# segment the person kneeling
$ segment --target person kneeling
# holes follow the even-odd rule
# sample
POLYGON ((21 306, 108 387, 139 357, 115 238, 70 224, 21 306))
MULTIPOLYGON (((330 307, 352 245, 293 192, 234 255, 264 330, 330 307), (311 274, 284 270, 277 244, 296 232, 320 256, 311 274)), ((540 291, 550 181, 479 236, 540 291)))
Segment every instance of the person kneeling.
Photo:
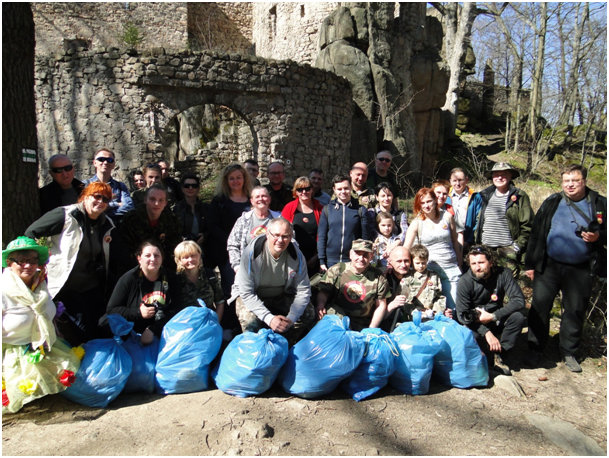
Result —
POLYGON ((266 233, 259 236, 246 247, 241 258, 240 266, 237 272, 231 298, 228 303, 236 302, 236 311, 242 330, 256 332, 262 328, 267 327, 284 336, 292 346, 314 325, 314 313, 310 298, 311 293, 306 260, 298 248, 291 242, 293 234, 292 225, 282 217, 271 219, 268 224, 266 233))
POLYGON ((359 331, 366 327, 373 328, 379 328, 387 309, 387 298, 392 295, 387 280, 379 269, 370 265, 374 252, 372 241, 359 239, 353 241, 350 253, 350 263, 337 263, 328 269, 318 284, 319 291, 317 295, 316 307, 317 317, 321 320, 325 314, 333 314, 350 317, 350 329, 359 331))
POLYGON ((483 245, 473 245, 468 253, 467 258, 470 268, 460 279, 458 284, 456 305, 458 321, 473 330, 478 342, 488 359, 489 368, 493 368, 493 355, 495 362, 495 370, 506 375, 511 375, 510 366, 514 366, 513 349, 517 340, 525 324, 525 302, 523 294, 509 269, 496 266, 491 250, 483 245), (504 305, 506 295, 509 299, 508 303, 504 305))

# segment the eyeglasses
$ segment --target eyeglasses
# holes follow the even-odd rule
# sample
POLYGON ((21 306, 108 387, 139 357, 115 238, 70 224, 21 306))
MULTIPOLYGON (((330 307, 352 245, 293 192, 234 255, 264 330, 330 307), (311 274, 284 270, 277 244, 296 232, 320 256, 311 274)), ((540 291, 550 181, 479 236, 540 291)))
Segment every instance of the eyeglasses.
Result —
POLYGON ((108 204, 111 200, 111 199, 101 194, 94 194, 90 196, 93 197, 96 201, 100 201, 100 200, 106 204, 108 204))
POLYGON ((381 158, 377 158, 377 160, 381 162, 385 162, 390 163, 391 161, 391 159, 382 157, 381 158))
POLYGON ((290 240, 291 239, 291 235, 273 234, 272 232, 268 231, 268 234, 275 239, 280 239, 284 241, 290 240))
POLYGON ((38 265, 39 261, 39 260, 38 256, 34 258, 23 259, 19 260, 14 258, 8 258, 9 261, 16 263, 21 267, 25 267, 27 265, 33 266, 34 265, 38 265))
POLYGON ((99 162, 107 162, 110 164, 114 163, 115 162, 114 158, 110 157, 98 157, 94 159, 99 162))
POLYGON ((310 186, 306 186, 308 187, 297 188, 296 191, 297 193, 301 193, 308 192, 312 190, 312 187, 310 186))
POLYGON ((199 187, 200 186, 196 183, 185 183, 184 185, 183 183, 183 188, 187 189, 191 189, 193 188, 195 189, 199 187))
POLYGON ((60 173, 63 171, 69 172, 70 171, 73 169, 73 165, 68 165, 61 167, 57 167, 51 168, 51 171, 54 173, 60 173))
POLYGON ((277 175, 284 174, 284 171, 272 171, 274 172, 270 172, 267 174, 272 175, 277 175))

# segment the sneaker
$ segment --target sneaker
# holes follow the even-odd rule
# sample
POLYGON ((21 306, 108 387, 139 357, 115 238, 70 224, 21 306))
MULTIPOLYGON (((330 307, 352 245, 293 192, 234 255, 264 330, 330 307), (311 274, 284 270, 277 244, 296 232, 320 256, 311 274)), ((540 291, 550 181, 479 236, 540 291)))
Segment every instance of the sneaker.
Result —
POLYGON ((502 359, 500 355, 496 354, 498 355, 495 355, 495 363, 493 369, 500 374, 508 376, 512 375, 511 371, 507 363, 502 359))
POLYGON ((582 372, 582 369, 580 365, 574 356, 570 355, 568 355, 564 357, 565 366, 572 372, 576 372, 577 373, 582 372))

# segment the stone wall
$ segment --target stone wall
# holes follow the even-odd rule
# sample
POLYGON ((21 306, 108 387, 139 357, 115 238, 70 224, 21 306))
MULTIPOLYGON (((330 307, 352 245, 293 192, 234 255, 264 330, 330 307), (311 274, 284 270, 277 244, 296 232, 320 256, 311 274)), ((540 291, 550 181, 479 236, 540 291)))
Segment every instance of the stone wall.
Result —
POLYGON ((253 23, 252 40, 255 44, 257 55, 267 58, 280 59, 288 59, 303 63, 313 64, 317 56, 318 50, 318 33, 324 19, 327 16, 339 6, 341 2, 254 2, 252 7, 253 23))
MULTIPOLYGON (((166 54, 160 49, 142 54, 109 48, 92 51, 69 51, 59 56, 37 57, 35 74, 37 101, 38 139, 42 162, 57 151, 69 154, 74 160, 78 177, 87 177, 93 174, 91 155, 102 145, 114 150, 118 156, 117 178, 124 179, 129 170, 168 155, 165 144, 178 113, 198 105, 211 104, 229 107, 245 121, 253 134, 253 144, 249 156, 259 160, 263 172, 270 161, 277 159, 285 160, 288 179, 307 173, 311 167, 322 167, 328 180, 333 174, 346 171, 349 154, 349 139, 351 135, 352 97, 349 82, 329 72, 292 62, 266 60, 251 56, 211 52, 187 52, 166 54)), ((202 150, 184 160, 206 169, 206 151, 202 150)), ((41 162, 42 181, 49 181, 45 163, 41 162)), ((178 158, 166 157, 173 163, 178 158)))
POLYGON ((35 22, 36 42, 36 54, 40 55, 58 52, 69 46, 69 40, 82 40, 90 49, 114 46, 125 46, 121 38, 128 23, 133 23, 141 32, 143 39, 140 47, 144 49, 161 45, 170 50, 186 50, 188 39, 187 26, 188 22, 187 15, 188 11, 186 3, 126 2, 56 2, 31 2, 35 22))
POLYGON ((206 50, 229 51, 245 54, 254 54, 254 48, 252 44, 252 4, 248 2, 221 2, 215 3, 207 2, 187 3, 188 28, 190 48, 194 50, 206 50))

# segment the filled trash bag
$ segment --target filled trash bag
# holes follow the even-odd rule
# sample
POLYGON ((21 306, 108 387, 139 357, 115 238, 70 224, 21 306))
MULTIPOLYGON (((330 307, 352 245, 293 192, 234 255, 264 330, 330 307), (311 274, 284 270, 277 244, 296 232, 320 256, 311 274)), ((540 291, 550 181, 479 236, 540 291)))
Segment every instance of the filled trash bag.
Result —
POLYGON ((442 315, 436 315, 435 319, 424 323, 420 326, 427 332, 435 331, 441 336, 443 343, 440 350, 434 358, 434 375, 443 385, 461 388, 467 388, 479 386, 487 386, 489 377, 486 357, 480 349, 471 330, 467 327, 459 324, 455 321, 442 315))
POLYGON ((361 333, 349 330, 350 321, 348 317, 341 318, 336 315, 325 315, 305 337, 290 349, 286 362, 280 372, 278 379, 283 389, 290 394, 309 399, 316 398, 331 393, 339 384, 342 380, 350 376, 359 365, 363 357, 365 349, 365 339, 361 333))
POLYGON ((228 345, 223 353, 219 363, 212 372, 212 377, 217 387, 225 393, 238 397, 244 397, 261 394, 266 391, 272 386, 288 356, 288 344, 285 338, 269 329, 262 329, 255 333, 247 331, 235 337, 228 345))
POLYGON ((77 403, 91 407, 105 407, 121 393, 132 370, 132 363, 131 358, 122 345, 123 343, 121 337, 130 333, 134 325, 119 315, 111 313, 108 317, 108 322, 115 337, 110 339, 94 339, 82 345, 85 352, 74 382, 62 395, 77 403))
POLYGON ((413 313, 413 321, 400 323, 396 329, 392 332, 391 336, 401 352, 395 370, 388 382, 396 389, 406 394, 417 395, 427 394, 433 369, 434 357, 441 349, 442 341, 438 333, 431 330, 424 332, 421 325, 421 312, 416 309, 413 313))
POLYGON ((156 365, 156 391, 167 394, 185 393, 206 390, 209 384, 209 366, 219 352, 222 341, 222 329, 218 321, 216 313, 204 305, 200 307, 190 306, 183 309, 168 321, 163 328, 156 365))
POLYGON ((372 395, 387 385, 389 378, 395 370, 400 354, 398 349, 388 333, 378 328, 365 328, 361 332, 365 338, 366 348, 364 356, 361 362, 351 376, 344 380, 341 384, 341 388, 352 396, 353 400, 360 401, 372 395))
POLYGON ((73 383, 80 364, 80 359, 67 342, 57 338, 50 351, 44 348, 34 349, 27 345, 20 345, 2 344, 2 413, 16 413, 25 404, 49 394, 55 394, 63 391, 73 383))
POLYGON ((131 331, 130 336, 123 342, 123 347, 131 357, 132 361, 132 369, 123 391, 127 393, 140 392, 153 393, 155 389, 155 370, 156 362, 159 350, 159 340, 155 335, 151 344, 147 345, 141 344, 141 334, 131 331))

